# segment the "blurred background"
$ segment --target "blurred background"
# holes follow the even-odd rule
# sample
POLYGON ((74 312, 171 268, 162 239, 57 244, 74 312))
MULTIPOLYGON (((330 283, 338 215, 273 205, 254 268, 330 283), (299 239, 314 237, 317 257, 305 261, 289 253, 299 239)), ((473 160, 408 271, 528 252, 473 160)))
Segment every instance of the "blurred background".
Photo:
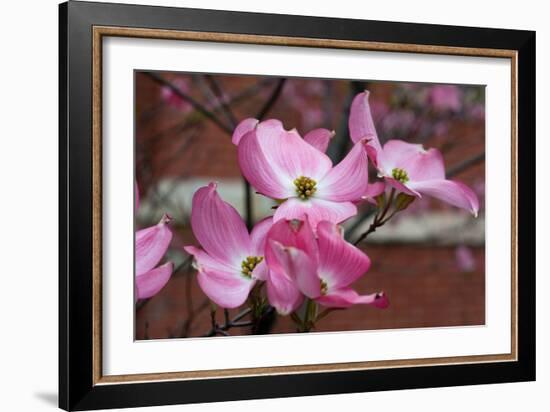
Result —
MULTIPOLYGON (((485 150, 484 86, 474 86, 383 82, 150 72, 135 72, 135 101, 136 173, 141 203, 136 218, 136 228, 143 228, 157 223, 164 212, 175 218, 171 224, 174 237, 166 259, 175 263, 175 271, 165 288, 150 300, 136 304, 136 339, 201 337, 211 329, 209 302, 199 287, 188 257, 181 246, 196 243, 189 225, 191 200, 195 190, 211 181, 217 181, 219 194, 252 223, 271 214, 272 201, 260 195, 247 196, 231 137, 234 126, 246 117, 281 119, 287 129, 296 128, 302 136, 311 129, 325 127, 336 132, 327 153, 336 165, 351 147, 347 126, 349 105, 356 94, 366 89, 371 90, 370 103, 380 142, 396 138, 437 148, 443 152, 448 178, 461 180, 477 192, 481 205, 479 217, 475 219, 468 213, 428 198, 415 201, 410 207, 367 238, 361 245, 373 262, 370 271, 352 286, 359 292, 368 293, 384 290, 390 299, 390 308, 382 310, 360 305, 332 313, 318 322, 316 331, 332 331, 472 325, 485 324, 485 238, 484 234, 485 150)), ((345 223, 346 237, 353 242, 367 229, 374 215, 372 206, 366 203, 361 205, 359 214, 345 223)), ((291 319, 271 313, 262 326, 262 333, 295 332, 291 319)), ((249 334, 249 328, 231 328, 230 335, 249 334)), ((220 324, 224 321, 223 312, 218 314, 220 324)), ((240 311, 236 309, 229 312, 232 317, 240 311)), ((374 171, 370 175, 373 181, 376 176, 374 171)))

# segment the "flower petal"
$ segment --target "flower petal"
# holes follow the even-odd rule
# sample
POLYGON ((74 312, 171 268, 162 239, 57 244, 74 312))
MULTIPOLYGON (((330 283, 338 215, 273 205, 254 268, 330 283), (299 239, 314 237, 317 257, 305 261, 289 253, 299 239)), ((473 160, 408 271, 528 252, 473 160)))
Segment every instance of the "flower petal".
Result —
POLYGON ((305 201, 295 198, 291 198, 279 205, 274 215, 275 222, 281 219, 298 219, 303 220, 307 217, 312 228, 316 230, 317 224, 324 219, 335 223, 339 223, 353 216, 357 213, 357 207, 351 202, 337 202, 316 198, 315 197, 305 201))
POLYGON ((293 180, 300 176, 306 176, 314 179, 320 181, 332 167, 332 163, 329 157, 304 141, 295 129, 286 131, 280 121, 273 119, 262 122, 257 126, 255 135, 256 135, 262 152, 266 159, 269 167, 276 171, 277 175, 281 176, 292 185, 293 180))
POLYGON ((216 184, 211 183, 207 186, 198 189, 193 196, 191 218, 191 224, 194 235, 200 244, 211 257, 232 267, 240 267, 242 260, 250 254, 252 248, 249 235, 244 222, 236 210, 230 205, 222 200, 216 190, 216 184))
POLYGON ((428 195, 437 198, 454 206, 465 209, 475 216, 477 216, 479 209, 479 201, 476 194, 468 187, 462 183, 456 181, 446 180, 426 180, 428 181, 410 182, 409 181, 408 186, 417 191, 423 195, 428 195))
POLYGON ((369 139, 368 144, 378 152, 382 149, 378 138, 371 112, 369 102, 369 91, 365 91, 355 96, 351 105, 348 123, 351 140, 355 143, 365 138, 369 139))
POLYGON ((430 148, 432 149, 419 151, 402 163, 401 166, 407 172, 408 176, 411 181, 432 180, 440 180, 445 179, 445 171, 443 158, 441 152, 434 148, 430 148))
POLYGON ((265 256, 265 244, 267 235, 273 224, 273 219, 271 216, 260 221, 255 225, 250 234, 250 237, 252 249, 252 254, 255 256, 265 256))
POLYGON ((294 282, 283 273, 272 271, 270 270, 266 281, 267 289, 267 294, 270 305, 274 307, 280 315, 287 315, 295 311, 303 302, 303 296, 294 282))
POLYGON ((368 156, 365 149, 365 141, 359 141, 342 161, 333 168, 330 171, 317 185, 317 195, 324 199, 341 202, 358 200, 363 196, 367 189, 368 185, 368 156))
POLYGON ((392 178, 386 176, 385 181, 388 186, 393 188, 400 192, 406 193, 406 194, 417 197, 421 197, 420 193, 419 193, 410 187, 410 183, 409 181, 406 185, 392 178))
POLYGON ((268 273, 269 269, 264 259, 263 261, 258 264, 257 265, 254 269, 252 273, 252 277, 259 280, 264 281, 266 280, 268 273))
POLYGON ((401 168, 407 170, 406 167, 410 164, 408 162, 415 156, 425 151, 421 144, 414 144, 402 141, 403 140, 389 140, 384 146, 382 151, 377 155, 377 166, 380 172, 385 176, 392 176, 392 170, 395 168, 401 168))
MULTIPOLYGON (((302 250, 310 256, 317 266, 318 258, 318 250, 316 238, 307 218, 302 219, 304 220, 288 220, 284 219, 280 220, 273 225, 267 236, 268 241, 275 241, 287 247, 295 247, 302 250)), ((271 268, 279 262, 272 259, 274 258, 270 255, 271 250, 266 247, 266 260, 271 268)))
POLYGON ((255 279, 248 279, 236 272, 219 271, 211 270, 200 270, 197 277, 200 286, 204 293, 214 302, 219 306, 223 308, 235 308, 241 306, 246 300, 250 291, 255 283, 255 279))
POLYGON ((172 233, 168 226, 169 218, 166 214, 157 225, 137 231, 135 238, 135 269, 136 275, 141 275, 155 267, 163 257, 167 250, 172 238, 172 233))
POLYGON ((248 118, 243 120, 238 124, 233 133, 232 138, 232 144, 238 145, 243 136, 247 133, 255 128, 259 122, 256 118, 248 118))
POLYGON ((317 230, 320 260, 319 265, 319 275, 327 284, 329 292, 334 289, 338 289, 349 286, 366 272, 367 272, 371 264, 369 257, 363 252, 352 244, 345 241, 338 226, 326 221, 318 223, 317 230))
POLYGON ((234 266, 231 266, 214 258, 202 249, 194 246, 185 246, 184 249, 185 251, 194 257, 194 267, 199 271, 203 270, 214 271, 232 271, 236 269, 234 266))
POLYGON ((304 140, 317 149, 323 153, 325 153, 331 140, 334 136, 336 132, 323 128, 320 128, 309 131, 304 137, 304 140))
POLYGON ((331 292, 328 294, 321 297, 315 300, 322 305, 327 307, 342 308, 347 308, 355 304, 366 304, 374 306, 381 309, 385 309, 389 306, 389 302, 384 292, 367 295, 360 295, 354 290, 350 288, 343 288, 331 292))
POLYGON ((276 199, 285 199, 296 194, 292 182, 287 175, 274 168, 266 156, 257 137, 256 131, 252 131, 244 135, 238 146, 238 156, 239 166, 243 175, 258 192, 266 196, 276 199))
POLYGON ((369 183, 369 184, 365 193, 362 197, 362 199, 366 200, 376 205, 376 200, 375 202, 374 198, 384 193, 386 185, 384 181, 376 181, 378 182, 369 183))
POLYGON ((172 262, 168 262, 154 269, 148 271, 136 277, 136 293, 138 299, 147 299, 157 294, 166 284, 170 278, 173 270, 173 266, 172 262))
POLYGON ((321 286, 320 279, 317 275, 317 266, 313 258, 307 255, 303 250, 290 246, 285 246, 278 242, 273 240, 269 240, 267 248, 269 249, 270 265, 275 273, 284 273, 290 279, 294 281, 300 291, 308 297, 313 298, 320 296, 321 290, 321 286), (276 265, 271 263, 276 261, 276 265))

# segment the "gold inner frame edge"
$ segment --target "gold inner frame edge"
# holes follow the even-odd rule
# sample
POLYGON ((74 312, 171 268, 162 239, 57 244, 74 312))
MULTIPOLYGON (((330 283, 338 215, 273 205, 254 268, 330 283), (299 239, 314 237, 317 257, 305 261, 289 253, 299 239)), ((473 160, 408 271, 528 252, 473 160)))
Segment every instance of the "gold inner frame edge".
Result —
POLYGON ((93 297, 93 384, 98 385, 177 380, 212 379, 235 377, 308 373, 314 373, 391 368, 517 361, 518 340, 517 333, 517 294, 518 290, 517 277, 517 160, 517 52, 513 50, 378 42, 243 34, 152 29, 106 26, 93 26, 92 61, 92 88, 93 92, 92 111, 92 179, 93 201, 92 209, 93 247, 92 255, 93 297), (372 51, 506 58, 511 59, 511 177, 512 189, 511 209, 512 213, 511 220, 512 237, 511 244, 511 353, 505 354, 461 356, 338 363, 245 368, 118 375, 103 375, 102 369, 102 167, 102 41, 104 36, 248 44, 344 49, 372 51))

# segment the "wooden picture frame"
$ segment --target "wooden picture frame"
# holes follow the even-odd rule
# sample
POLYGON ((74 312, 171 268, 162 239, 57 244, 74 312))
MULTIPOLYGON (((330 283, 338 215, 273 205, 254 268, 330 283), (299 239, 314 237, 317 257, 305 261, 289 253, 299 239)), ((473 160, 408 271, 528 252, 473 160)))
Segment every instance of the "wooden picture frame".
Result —
POLYGON ((523 31, 370 21, 97 3, 71 2, 60 4, 60 112, 60 184, 59 363, 59 406, 66 410, 80 410, 326 394, 535 380, 535 374, 535 61, 535 32, 523 31), (305 47, 502 58, 511 60, 512 91, 510 117, 512 136, 511 176, 512 188, 510 225, 512 229, 511 353, 504 354, 287 366, 106 376, 102 372, 102 181, 106 178, 102 173, 102 40, 105 36, 305 47))

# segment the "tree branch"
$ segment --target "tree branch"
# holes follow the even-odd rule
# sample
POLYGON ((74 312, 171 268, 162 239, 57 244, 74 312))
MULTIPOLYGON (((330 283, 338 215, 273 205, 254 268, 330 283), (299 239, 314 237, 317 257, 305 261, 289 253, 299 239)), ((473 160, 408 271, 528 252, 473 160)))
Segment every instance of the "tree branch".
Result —
POLYGON ((194 98, 180 90, 180 89, 164 78, 156 73, 152 72, 144 72, 144 74, 160 84, 168 87, 179 97, 185 100, 192 105, 194 109, 206 117, 217 125, 217 126, 230 135, 232 134, 232 129, 226 125, 217 118, 214 113, 210 111, 200 103, 194 99, 194 98))

